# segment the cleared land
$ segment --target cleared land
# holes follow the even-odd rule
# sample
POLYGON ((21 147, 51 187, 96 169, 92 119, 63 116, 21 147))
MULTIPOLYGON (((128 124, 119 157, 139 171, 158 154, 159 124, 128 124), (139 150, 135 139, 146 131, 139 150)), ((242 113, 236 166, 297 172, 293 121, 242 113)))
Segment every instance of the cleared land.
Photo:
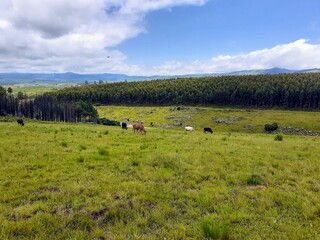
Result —
POLYGON ((118 127, 84 124, 69 124, 26 121, 26 126, 21 127, 15 122, 3 122, 6 118, 0 118, 0 221, 0 239, 207 239, 320 239, 320 227, 320 137, 286 135, 283 141, 274 141, 274 135, 259 133, 265 123, 275 121, 285 124, 291 124, 315 131, 319 130, 316 120, 319 113, 272 111, 256 111, 211 109, 213 115, 205 118, 201 109, 198 116, 185 111, 199 111, 194 109, 182 110, 170 110, 171 107, 148 108, 100 107, 100 116, 118 120, 127 117, 140 119, 145 122, 154 121, 159 127, 149 128, 146 135, 133 134, 132 130, 125 131, 118 127), (186 132, 179 127, 167 129, 161 127, 171 124, 166 117, 173 114, 192 115, 184 124, 196 125, 196 132, 186 132), (222 120, 229 114, 243 119, 232 123, 215 123, 215 118, 222 120), (216 133, 207 135, 198 129, 202 126, 211 126, 216 133), (244 129, 245 124, 253 125, 253 130, 244 129))
POLYGON ((20 84, 18 85, 6 86, 2 86, 6 88, 11 87, 13 91, 13 94, 18 94, 18 92, 21 92, 28 95, 29 96, 33 96, 45 93, 45 92, 56 91, 68 87, 72 86, 70 85, 64 84, 66 85, 61 84, 57 85, 52 84, 40 84, 36 85, 26 84, 20 84))

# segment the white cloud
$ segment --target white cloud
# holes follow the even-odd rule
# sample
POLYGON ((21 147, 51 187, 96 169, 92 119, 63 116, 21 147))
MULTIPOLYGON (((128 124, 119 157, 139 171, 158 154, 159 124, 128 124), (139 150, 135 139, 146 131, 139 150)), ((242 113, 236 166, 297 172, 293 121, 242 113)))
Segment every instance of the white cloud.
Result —
MULTIPOLYGON (((225 72, 243 70, 266 69, 275 67, 291 69, 295 70, 313 68, 320 68, 320 44, 314 44, 308 43, 308 41, 304 39, 300 39, 291 43, 279 45, 269 49, 257 50, 249 53, 232 56, 228 55, 220 55, 206 61, 196 61, 189 63, 175 61, 167 62, 158 66, 140 66, 140 68, 135 67, 131 73, 134 74, 141 72, 151 75, 154 74, 175 74, 198 73, 210 73, 225 72)), ((130 71, 129 67, 126 71, 130 71)))
POLYGON ((62 72, 66 71, 83 72, 112 72, 125 73, 133 75, 152 75, 198 73, 222 72, 247 69, 259 69, 277 67, 292 69, 298 69, 320 67, 320 44, 311 44, 307 40, 301 39, 294 42, 275 46, 275 47, 232 56, 228 55, 220 55, 207 60, 196 60, 192 62, 181 62, 172 60, 156 66, 130 65, 126 63, 127 56, 115 48, 118 44, 145 31, 143 21, 145 15, 151 11, 183 5, 203 5, 208 0, 75 0, 71 1, 59 0, 0 0, 0 72, 18 71, 23 72, 62 72))
POLYGON ((95 72, 99 71, 106 72, 117 69, 117 65, 122 64, 127 57, 120 52, 110 49, 120 43, 145 31, 142 25, 142 20, 148 12, 164 8, 168 8, 185 4, 200 5, 204 4, 205 0, 88 0, 75 0, 71 1, 59 0, 50 1, 42 0, 0 0, 0 71, 4 72, 9 71, 62 71, 95 72), (112 59, 106 57, 112 54, 112 59))

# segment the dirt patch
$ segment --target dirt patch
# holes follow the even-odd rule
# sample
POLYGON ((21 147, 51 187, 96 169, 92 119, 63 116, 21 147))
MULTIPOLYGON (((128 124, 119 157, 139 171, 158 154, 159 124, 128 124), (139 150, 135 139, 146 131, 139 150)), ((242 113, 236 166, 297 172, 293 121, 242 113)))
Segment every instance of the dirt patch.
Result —
POLYGON ((105 215, 105 213, 109 210, 106 208, 104 208, 98 211, 96 211, 91 213, 91 217, 93 220, 97 220, 103 216, 105 215))
POLYGON ((218 124, 231 124, 235 122, 241 121, 243 118, 241 117, 233 116, 229 116, 222 119, 214 118, 213 117, 214 122, 218 124))
POLYGON ((249 185, 251 186, 246 186, 246 190, 262 190, 267 188, 267 186, 265 185, 249 185))

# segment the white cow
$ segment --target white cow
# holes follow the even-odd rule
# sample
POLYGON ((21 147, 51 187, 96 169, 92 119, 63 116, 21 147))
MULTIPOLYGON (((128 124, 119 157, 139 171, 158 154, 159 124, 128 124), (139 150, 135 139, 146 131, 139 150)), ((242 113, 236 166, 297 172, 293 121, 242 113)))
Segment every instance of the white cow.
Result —
POLYGON ((187 131, 194 131, 194 128, 189 126, 186 126, 185 129, 187 131))

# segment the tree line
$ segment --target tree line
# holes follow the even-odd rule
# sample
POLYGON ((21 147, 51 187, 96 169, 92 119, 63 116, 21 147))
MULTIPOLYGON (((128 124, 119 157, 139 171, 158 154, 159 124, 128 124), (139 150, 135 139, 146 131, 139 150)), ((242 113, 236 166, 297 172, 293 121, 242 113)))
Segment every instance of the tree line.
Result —
POLYGON ((70 101, 81 100, 103 105, 114 104, 120 104, 133 105, 137 104, 146 105, 161 105, 180 104, 203 105, 212 105, 269 108, 277 107, 286 108, 315 109, 320 109, 320 73, 299 73, 297 74, 257 75, 231 76, 204 77, 190 78, 178 78, 163 80, 159 80, 135 82, 123 82, 94 85, 87 85, 62 89, 52 94, 61 100, 70 101))
POLYGON ((98 114, 96 110, 91 103, 82 100, 76 101, 70 101, 58 99, 57 97, 49 93, 38 95, 33 98, 29 98, 28 96, 24 95, 22 96, 18 94, 17 96, 13 95, 9 87, 8 90, 0 86, 0 116, 11 116, 24 117, 39 120, 47 121, 70 122, 74 122, 93 121, 98 118, 98 114))

